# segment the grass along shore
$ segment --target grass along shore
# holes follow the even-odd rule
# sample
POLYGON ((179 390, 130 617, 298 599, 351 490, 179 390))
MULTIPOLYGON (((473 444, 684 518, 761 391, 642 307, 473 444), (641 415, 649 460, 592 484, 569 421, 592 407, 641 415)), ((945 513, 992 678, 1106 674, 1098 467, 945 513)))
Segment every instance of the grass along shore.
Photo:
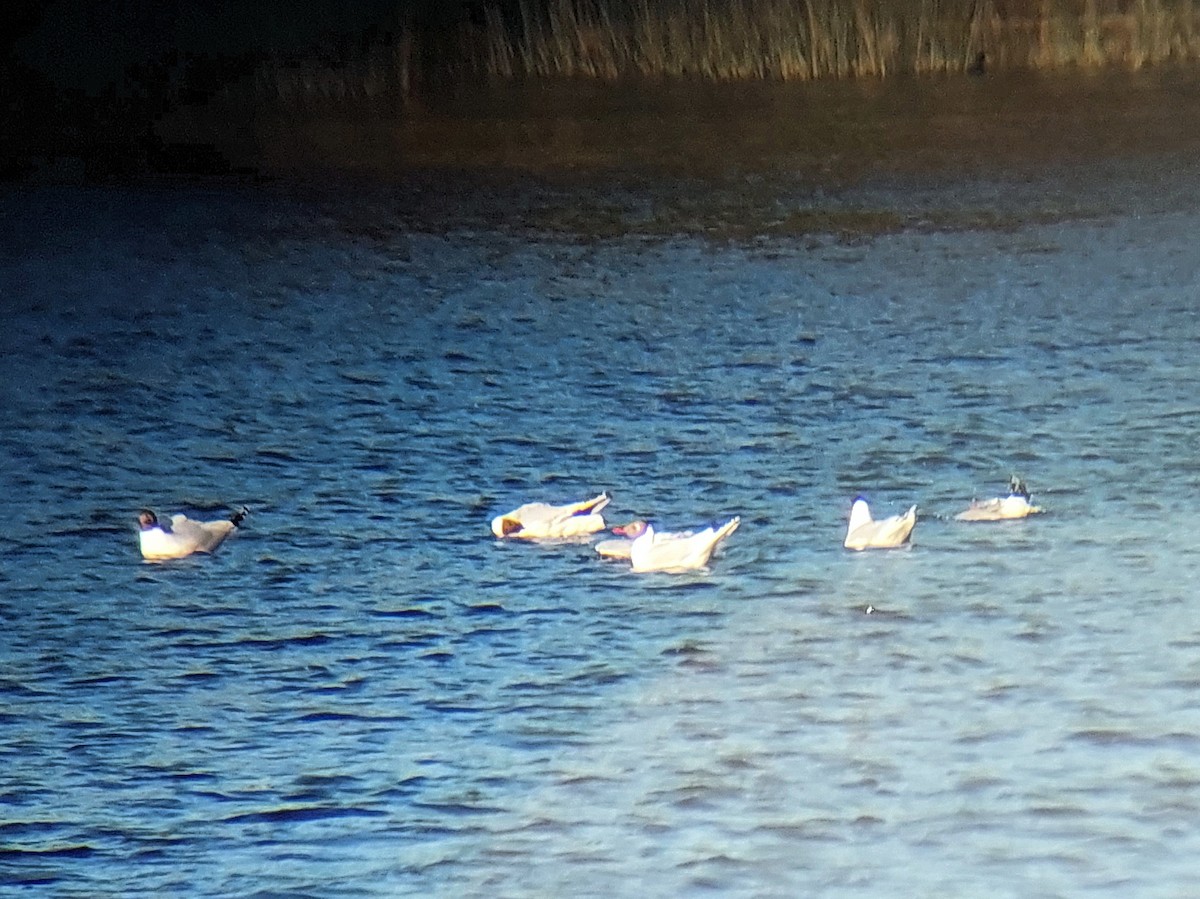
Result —
POLYGON ((483 0, 448 33, 428 34, 403 23, 391 37, 342 62, 269 58, 258 69, 253 80, 255 100, 269 105, 304 106, 354 101, 403 103, 427 85, 476 79, 580 78, 613 81, 629 78, 697 78, 715 81, 762 80, 795 81, 921 73, 955 73, 979 71, 1127 68, 1200 60, 1200 0, 660 0, 548 0, 483 0))

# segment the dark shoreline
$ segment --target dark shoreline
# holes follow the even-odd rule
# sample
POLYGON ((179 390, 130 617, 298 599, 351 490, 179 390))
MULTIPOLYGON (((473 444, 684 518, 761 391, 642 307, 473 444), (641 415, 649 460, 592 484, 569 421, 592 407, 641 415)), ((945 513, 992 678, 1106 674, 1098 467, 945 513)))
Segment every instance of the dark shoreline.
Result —
POLYGON ((402 111, 367 106, 301 110, 256 110, 215 104, 181 110, 161 122, 155 132, 170 146, 211 146, 234 167, 277 176, 333 171, 388 180, 414 171, 463 170, 532 172, 545 174, 628 173, 708 178, 735 172, 769 174, 784 171, 836 186, 883 174, 953 173, 982 176, 1152 154, 1184 155, 1200 150, 1200 70, 1163 69, 1138 73, 1006 74, 984 78, 899 76, 887 80, 728 84, 675 82, 609 85, 563 82, 492 85, 435 98, 425 106, 402 111))
POLYGON ((514 171, 546 174, 621 173, 711 178, 734 172, 768 174, 784 171, 835 187, 878 175, 940 172, 977 176, 1064 164, 1082 164, 1149 153, 1185 156, 1200 150, 1200 69, 1167 68, 1141 72, 1009 73, 984 77, 916 76, 798 83, 752 82, 732 85, 682 81, 606 84, 588 80, 482 84, 441 93, 418 105, 346 103, 304 108, 257 106, 247 100, 214 98, 159 114, 123 106, 114 111, 83 103, 58 109, 58 130, 9 132, 8 176, 97 180, 153 175, 305 177, 335 173, 389 181, 422 171, 514 171))
POLYGON ((446 231, 483 228, 588 239, 634 234, 656 239, 681 235, 742 242, 827 233, 849 238, 906 230, 1012 229, 1024 223, 1093 217, 1137 203, 1189 204, 1200 147, 1200 72, 1177 69, 1137 73, 1004 74, 984 78, 898 77, 880 81, 729 85, 698 83, 597 85, 559 82, 495 85, 440 96, 426 107, 267 111, 215 103, 186 107, 159 121, 147 140, 159 152, 98 174, 76 157, 36 170, 23 183, 176 184, 203 181, 235 188, 261 182, 317 198, 348 193, 376 198, 349 227, 446 231))
POLYGON ((1191 4, 1090 2, 1081 7, 1027 0, 1001 4, 834 0, 796 4, 786 0, 675 0, 661 4, 625 0, 383 0, 351 6, 319 2, 287 24, 254 7, 199 21, 183 7, 168 5, 152 16, 141 5, 121 2, 96 8, 75 1, 47 6, 21 0, 0 48, 0 179, 108 181, 146 176, 301 176, 337 172, 391 180, 416 170, 505 169, 539 172, 641 170, 706 176, 730 171, 800 170, 821 183, 849 183, 877 171, 987 168, 998 150, 1009 164, 1036 164, 1050 157, 1107 158, 1137 142, 1175 146, 1179 129, 1195 131, 1200 22, 1191 4))

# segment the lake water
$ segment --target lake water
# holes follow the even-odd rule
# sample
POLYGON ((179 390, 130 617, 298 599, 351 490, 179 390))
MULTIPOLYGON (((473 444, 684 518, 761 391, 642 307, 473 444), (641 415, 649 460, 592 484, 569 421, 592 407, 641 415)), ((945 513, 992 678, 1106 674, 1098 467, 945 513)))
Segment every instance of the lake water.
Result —
POLYGON ((422 176, 387 186, 267 184, 7 188, 1 197, 0 512, 0 896, 1191 896, 1200 852, 1200 656, 1197 432, 1200 428, 1200 180, 1184 159, 1140 153, 1097 162, 972 174, 886 172, 818 190, 778 173, 704 183, 422 176), (638 515, 681 529, 742 515, 742 524, 706 573, 639 576, 594 556, 589 543, 533 545, 494 541, 489 518, 529 500, 569 501, 611 490, 613 522, 638 515), (140 506, 216 517, 244 503, 252 516, 215 556, 151 565, 138 557, 135 517, 140 506), (841 549, 850 500, 862 491, 881 515, 920 505, 912 547, 858 555, 841 549), (1046 516, 990 526, 952 521, 972 497, 999 493, 1013 472, 1024 476, 1046 516), (735 198, 770 194, 775 212, 739 229, 735 198), (716 206, 720 228, 687 224, 716 206))

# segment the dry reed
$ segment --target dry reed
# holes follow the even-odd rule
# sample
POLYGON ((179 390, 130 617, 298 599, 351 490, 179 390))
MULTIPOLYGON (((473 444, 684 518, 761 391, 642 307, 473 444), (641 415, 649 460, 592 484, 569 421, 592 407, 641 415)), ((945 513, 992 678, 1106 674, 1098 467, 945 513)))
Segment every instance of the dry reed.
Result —
POLYGON ((660 0, 551 0, 547 3, 519 0, 517 22, 506 22, 498 13, 488 16, 483 44, 488 49, 474 68, 485 74, 504 77, 591 77, 595 78, 696 76, 719 80, 881 76, 901 72, 962 72, 977 64, 981 52, 994 68, 1034 68, 1123 66, 1134 70, 1149 64, 1200 59, 1200 3, 1195 0, 660 0))
POLYGON ((970 71, 985 63, 990 69, 1127 68, 1200 59, 1200 0, 541 0, 484 0, 482 16, 462 22, 449 53, 436 52, 438 71, 421 71, 419 48, 432 37, 407 26, 399 40, 337 65, 268 61, 260 67, 254 86, 257 99, 293 107, 310 107, 349 102, 404 101, 425 82, 449 77, 622 79, 691 77, 722 81, 753 79, 799 80, 970 71))

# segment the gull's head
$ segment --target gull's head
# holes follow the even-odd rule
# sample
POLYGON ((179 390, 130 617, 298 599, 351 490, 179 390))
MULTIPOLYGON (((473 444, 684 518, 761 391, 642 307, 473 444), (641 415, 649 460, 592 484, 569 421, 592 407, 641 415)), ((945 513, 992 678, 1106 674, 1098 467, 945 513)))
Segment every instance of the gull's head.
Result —
POLYGON ((868 523, 872 520, 868 502, 864 496, 860 495, 853 500, 851 508, 849 523, 849 529, 853 530, 862 525, 868 523))
POLYGON ((643 534, 649 526, 647 521, 638 519, 623 525, 619 525, 612 528, 612 533, 632 539, 635 539, 643 534))
POLYGON ((501 515, 494 518, 491 523, 491 528, 494 535, 501 538, 509 536, 521 530, 521 523, 504 515, 501 515))

